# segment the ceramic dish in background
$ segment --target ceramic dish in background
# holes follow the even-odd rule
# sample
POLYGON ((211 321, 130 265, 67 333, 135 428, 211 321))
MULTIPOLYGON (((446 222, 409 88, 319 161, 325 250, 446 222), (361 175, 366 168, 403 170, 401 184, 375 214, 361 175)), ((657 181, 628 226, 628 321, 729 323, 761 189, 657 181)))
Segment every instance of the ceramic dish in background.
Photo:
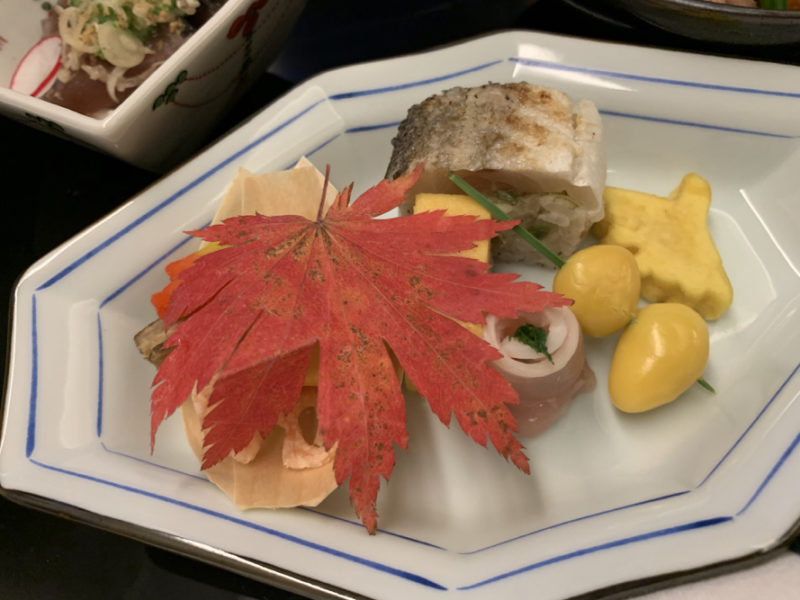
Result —
MULTIPOLYGON (((606 4, 621 8, 650 24, 675 34, 698 40, 738 45, 767 46, 797 43, 800 39, 800 10, 777 10, 750 8, 721 4, 703 0, 601 0, 599 4, 606 4)), ((577 0, 588 7, 597 6, 597 1, 577 0)))
POLYGON ((41 77, 31 76, 33 83, 23 86, 26 94, 9 88, 21 62, 42 37, 43 3, 35 0, 7 0, 0 4, 0 113, 44 131, 94 147, 135 165, 154 170, 164 170, 185 158, 201 144, 213 125, 252 82, 258 78, 277 54, 303 8, 306 0, 229 0, 170 57, 161 65, 126 99, 104 118, 96 119, 45 101, 29 93, 45 93, 46 87, 34 82, 45 81, 52 68, 46 58, 41 77))
MULTIPOLYGON (((29 268, 15 290, 12 339, 0 450, 0 486, 7 497, 174 550, 313 597, 399 600, 484 597, 556 599, 603 591, 628 592, 767 555, 796 535, 800 508, 800 311, 800 209, 796 201, 796 166, 800 157, 800 124, 791 118, 800 103, 799 68, 607 44, 526 32, 508 32, 427 53, 330 71, 303 83, 219 142, 29 268), (711 357, 705 375, 718 390, 714 396, 696 386, 677 402, 643 415, 621 415, 609 403, 606 376, 615 338, 588 341, 588 358, 599 380, 595 392, 577 397, 562 420, 539 437, 523 439, 532 463, 530 477, 465 437, 456 424, 447 430, 417 398, 408 401, 409 451, 398 453, 393 476, 378 495, 379 533, 370 538, 354 515, 343 487, 314 509, 240 511, 200 473, 176 416, 162 424, 152 456, 149 450, 149 393, 154 371, 133 346, 132 335, 155 317, 147 299, 167 282, 162 266, 192 249, 184 232, 207 223, 239 166, 257 172, 287 168, 305 154, 321 169, 328 163, 337 188, 354 181, 356 195, 383 177, 397 125, 411 105, 450 86, 524 80, 561 88, 575 98, 591 98, 602 112, 607 138, 609 184, 666 195, 689 170, 703 174, 715 191, 709 223, 736 292, 733 306, 711 326, 711 357)), ((522 275, 549 284, 553 271, 523 268, 522 275)))

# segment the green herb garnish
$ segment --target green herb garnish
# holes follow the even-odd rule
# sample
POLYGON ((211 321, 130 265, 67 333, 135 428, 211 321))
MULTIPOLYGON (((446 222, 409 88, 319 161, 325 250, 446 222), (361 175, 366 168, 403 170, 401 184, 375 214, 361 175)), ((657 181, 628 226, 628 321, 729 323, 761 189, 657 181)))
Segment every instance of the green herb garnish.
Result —
POLYGON ((155 30, 155 26, 143 26, 140 24, 140 20, 133 12, 132 7, 125 5, 122 7, 128 19, 128 24, 127 29, 143 43, 147 42, 153 34, 155 30))
POLYGON ((116 25, 117 19, 117 15, 113 8, 107 7, 100 3, 96 3, 94 10, 89 21, 100 24, 110 22, 116 25))
POLYGON ((543 328, 530 324, 523 324, 515 331, 512 337, 531 347, 538 352, 542 354, 552 363, 554 362, 546 346, 548 332, 543 328))
POLYGON ((703 378, 701 377, 695 382, 699 385, 711 393, 715 394, 716 392, 713 386, 709 383, 703 378))

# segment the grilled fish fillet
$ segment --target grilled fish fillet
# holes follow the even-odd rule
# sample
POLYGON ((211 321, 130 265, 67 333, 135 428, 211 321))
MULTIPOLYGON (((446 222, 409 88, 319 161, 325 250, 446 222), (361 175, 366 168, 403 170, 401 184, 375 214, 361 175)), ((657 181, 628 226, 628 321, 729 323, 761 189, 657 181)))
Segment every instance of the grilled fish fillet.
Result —
MULTIPOLYGON (((564 92, 523 82, 503 84, 490 83, 476 88, 452 88, 429 98, 411 108, 392 142, 394 150, 385 176, 391 180, 410 171, 420 163, 425 163, 424 172, 401 209, 404 214, 412 212, 414 195, 419 192, 459 193, 458 189, 446 176, 454 171, 490 197, 512 217, 522 219, 522 224, 563 258, 574 252, 592 225, 603 218, 602 191, 605 183, 606 165, 601 119, 594 104, 586 99, 575 103, 564 92)), ((512 232, 505 232, 491 243, 493 260, 549 265, 548 261, 512 232)))

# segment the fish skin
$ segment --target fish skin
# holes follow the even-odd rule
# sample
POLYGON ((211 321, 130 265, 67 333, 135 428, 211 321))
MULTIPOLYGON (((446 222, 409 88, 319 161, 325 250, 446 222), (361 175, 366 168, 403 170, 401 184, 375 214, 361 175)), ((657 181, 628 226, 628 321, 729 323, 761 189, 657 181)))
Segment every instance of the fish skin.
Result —
POLYGON ((468 170, 520 168, 535 170, 569 169, 572 161, 571 139, 573 127, 571 101, 561 92, 524 83, 488 84, 475 88, 453 88, 412 107, 393 143, 394 153, 386 175, 392 179, 407 172, 419 163, 468 170), (535 150, 543 146, 549 148, 547 154, 535 150))
MULTIPOLYGON (((594 104, 586 100, 575 102, 561 91, 524 82, 489 83, 473 88, 454 87, 411 107, 392 142, 393 152, 385 175, 390 180, 409 172, 422 162, 425 166, 424 172, 401 207, 401 213, 411 214, 415 193, 461 193, 446 177, 450 171, 456 172, 484 193, 502 189, 534 193, 565 193, 581 212, 578 217, 570 216, 568 225, 554 224, 551 239, 557 253, 567 256, 575 250, 593 223, 603 218, 602 191, 605 183, 606 163, 601 119, 594 104)), ((541 256, 507 238, 502 255, 497 255, 498 244, 493 244, 494 259, 519 260, 535 264, 545 264, 541 256)), ((533 217, 542 212, 542 208, 537 203, 524 209, 533 217)))

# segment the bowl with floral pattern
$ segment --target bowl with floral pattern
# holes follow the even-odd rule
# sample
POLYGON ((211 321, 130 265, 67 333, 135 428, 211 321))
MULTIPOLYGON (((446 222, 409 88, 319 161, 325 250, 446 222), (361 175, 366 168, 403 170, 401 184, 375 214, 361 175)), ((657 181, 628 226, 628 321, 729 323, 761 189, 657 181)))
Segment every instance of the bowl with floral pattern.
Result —
POLYGON ((90 146, 141 167, 154 170, 165 170, 191 154, 205 139, 212 126, 269 65, 279 51, 305 4, 305 0, 11 0, 0 4, 0 114, 61 137, 90 146))

